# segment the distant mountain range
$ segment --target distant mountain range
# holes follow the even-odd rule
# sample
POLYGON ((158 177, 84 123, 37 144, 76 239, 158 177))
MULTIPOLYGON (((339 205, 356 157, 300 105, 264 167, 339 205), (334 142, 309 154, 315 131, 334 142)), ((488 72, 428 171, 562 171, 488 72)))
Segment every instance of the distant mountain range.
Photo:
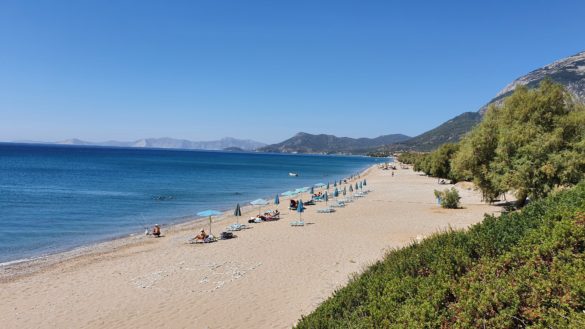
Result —
POLYGON ((280 143, 266 146, 258 150, 268 152, 309 153, 351 153, 356 154, 375 153, 380 151, 384 153, 409 150, 422 151, 430 151, 445 143, 457 142, 476 125, 480 122, 490 104, 501 105, 504 99, 511 94, 518 85, 524 85, 530 88, 537 87, 543 79, 550 79, 565 86, 578 102, 585 102, 585 51, 560 60, 531 72, 515 80, 503 89, 491 100, 476 112, 467 112, 457 116, 426 132, 412 138, 400 134, 381 136, 373 139, 365 138, 356 139, 329 135, 313 135, 305 133, 300 133, 280 143))
MULTIPOLYGON (((243 140, 227 137, 214 141, 192 141, 183 139, 165 138, 149 138, 126 142, 122 141, 89 142, 78 139, 69 139, 56 142, 32 142, 34 143, 44 143, 49 144, 98 146, 121 147, 154 148, 183 149, 214 150, 236 150, 253 151, 267 144, 251 140, 243 140)), ((18 142, 27 142, 31 143, 32 141, 15 141, 18 142)))
POLYGON ((312 153, 331 154, 335 153, 356 154, 361 154, 365 153, 369 150, 389 144, 398 143, 408 140, 410 137, 405 135, 399 134, 386 135, 375 138, 361 138, 337 137, 333 135, 328 135, 322 134, 316 135, 300 132, 291 138, 279 143, 266 146, 259 148, 258 151, 284 153, 312 153))

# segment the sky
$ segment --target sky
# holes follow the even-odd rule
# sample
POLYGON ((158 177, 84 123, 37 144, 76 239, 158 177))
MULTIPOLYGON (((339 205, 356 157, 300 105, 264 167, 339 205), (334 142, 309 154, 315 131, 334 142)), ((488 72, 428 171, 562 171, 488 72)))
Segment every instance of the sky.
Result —
POLYGON ((196 140, 214 140, 227 136, 273 143, 282 141, 301 131, 351 137, 369 137, 397 133, 416 136, 463 112, 476 111, 515 78, 554 61, 585 50, 583 19, 585 1, 366 1, 240 1, 105 1, 101 0, 41 1, 0 0, 0 141, 26 140, 51 141, 74 138, 92 141, 112 140, 134 140, 147 137, 169 137, 196 140))

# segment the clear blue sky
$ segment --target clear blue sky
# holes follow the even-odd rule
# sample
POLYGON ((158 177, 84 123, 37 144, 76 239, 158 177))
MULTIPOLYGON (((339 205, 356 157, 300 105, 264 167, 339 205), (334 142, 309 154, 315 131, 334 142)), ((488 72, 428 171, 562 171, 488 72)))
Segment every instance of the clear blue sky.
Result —
POLYGON ((372 137, 390 133, 419 134, 465 111, 475 111, 515 78, 550 62, 585 50, 584 1, 276 1, 54 1, 2 1, 0 8, 0 140, 57 140, 74 137, 94 141, 110 139, 125 140, 165 136, 195 140, 210 140, 226 136, 276 143, 300 131, 355 137, 372 137))

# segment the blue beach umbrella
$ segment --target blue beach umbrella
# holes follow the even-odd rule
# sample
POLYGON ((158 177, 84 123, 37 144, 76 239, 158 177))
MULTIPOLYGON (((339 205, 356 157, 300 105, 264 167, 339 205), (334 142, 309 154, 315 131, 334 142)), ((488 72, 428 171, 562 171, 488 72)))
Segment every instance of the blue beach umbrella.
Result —
POLYGON ((315 194, 314 193, 314 187, 311 187, 310 190, 311 195, 315 194))
POLYGON ((339 190, 336 188, 335 187, 334 194, 333 193, 334 197, 338 197, 339 195, 339 190))
POLYGON ((239 221, 238 219, 241 215, 242 217, 241 209, 239 203, 237 203, 237 205, 234 211, 234 216, 236 216, 237 222, 239 225, 239 221))
POLYGON ((354 191, 353 186, 354 185, 349 185, 349 192, 353 192, 354 191))
POLYGON ((359 184, 360 189, 363 189, 363 185, 361 181, 359 184))
POLYGON ((298 202, 297 211, 299 214, 299 220, 301 220, 301 215, 304 210, 304 207, 302 199, 299 199, 298 202))
POLYGON ((367 186, 367 183, 365 178, 363 181, 363 185, 366 186, 367 186))
POLYGON ((211 234, 211 228, 212 220, 212 216, 214 216, 222 214, 221 212, 214 210, 206 210, 204 211, 198 212, 197 215, 203 217, 209 217, 209 223, 210 227, 209 230, 209 234, 211 234))
POLYGON ((269 204, 267 203, 269 202, 263 199, 257 199, 253 201, 249 204, 256 205, 259 207, 259 211, 258 213, 260 216, 260 212, 261 206, 269 204))
POLYGON ((326 190, 324 194, 324 199, 326 203, 327 204, 329 197, 328 198, 328 193, 326 190))
POLYGON ((274 200, 274 204, 276 205, 280 205, 278 204, 280 203, 278 194, 277 193, 274 200))
POLYGON ((355 185, 355 190, 358 190, 359 188, 358 182, 356 182, 355 185))
POLYGON ((334 181, 334 185, 332 186, 337 187, 337 181, 334 181))
POLYGON ((344 197, 346 195, 347 191, 346 187, 344 185, 343 193, 344 197))
POLYGON ((330 183, 328 181, 326 188, 328 191, 330 187, 330 183))

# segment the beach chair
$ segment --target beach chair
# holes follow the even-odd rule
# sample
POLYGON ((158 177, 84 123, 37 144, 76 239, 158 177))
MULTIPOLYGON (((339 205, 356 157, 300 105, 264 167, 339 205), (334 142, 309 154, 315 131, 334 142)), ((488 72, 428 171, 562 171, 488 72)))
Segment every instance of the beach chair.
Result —
POLYGON ((330 213, 335 212, 335 209, 333 209, 329 207, 325 208, 322 208, 317 210, 318 213, 330 213))
POLYGON ((194 238, 189 239, 188 242, 190 244, 200 244, 216 242, 219 240, 215 237, 210 235, 211 236, 209 236, 203 240, 194 238))
POLYGON ((301 220, 297 221, 294 221, 289 224, 294 227, 300 226, 304 226, 305 224, 305 222, 301 220))
POLYGON ((341 201, 336 201, 338 202, 332 202, 330 206, 331 207, 336 208, 340 208, 345 207, 345 203, 341 201))
POLYGON ((244 224, 234 223, 232 224, 226 228, 226 231, 239 231, 243 229, 247 229, 248 227, 248 226, 244 224))

